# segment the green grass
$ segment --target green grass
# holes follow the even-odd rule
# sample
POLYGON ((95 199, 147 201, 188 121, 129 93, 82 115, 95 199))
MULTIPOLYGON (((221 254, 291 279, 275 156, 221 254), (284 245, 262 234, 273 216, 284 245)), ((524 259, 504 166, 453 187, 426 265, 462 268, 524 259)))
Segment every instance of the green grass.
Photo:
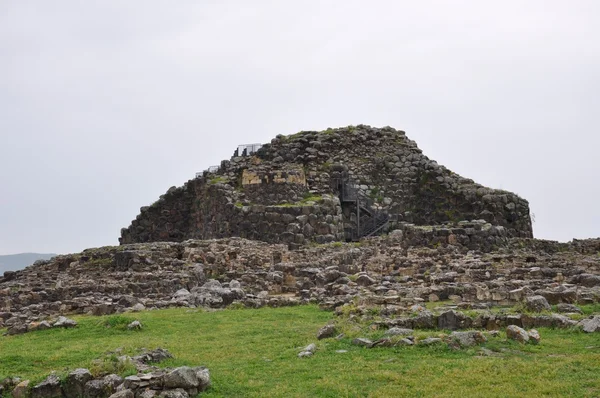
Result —
POLYGON ((218 176, 214 177, 209 180, 209 184, 213 185, 221 183, 224 183, 229 181, 226 177, 222 176, 218 176))
MULTIPOLYGON (((332 319, 332 314, 311 306, 279 308, 243 309, 208 312, 185 309, 173 309, 105 317, 76 317, 79 323, 77 328, 32 332, 24 335, 0 337, 0 376, 19 376, 37 381, 53 370, 60 372, 79 367, 91 367, 92 360, 120 347, 127 353, 134 353, 141 348, 166 347, 175 357, 164 366, 208 366, 214 386, 201 397, 393 397, 405 396, 470 397, 530 397, 551 396, 594 397, 600 395, 600 336, 565 330, 539 329, 543 339, 540 345, 523 345, 505 341, 502 337, 491 339, 485 347, 498 352, 497 356, 479 356, 477 349, 454 351, 443 346, 369 349, 350 345, 350 336, 339 341, 333 339, 318 341, 318 351, 310 358, 297 358, 297 354, 304 346, 316 341, 315 334, 320 327, 332 319), (135 332, 119 328, 126 322, 138 318, 144 325, 144 330, 135 332), (340 355, 335 350, 348 350, 340 355)), ((420 337, 440 332, 418 332, 420 337)), ((372 331, 372 335, 377 336, 382 331, 372 331)))
POLYGON ((323 197, 320 195, 309 194, 304 196, 302 200, 292 203, 287 203, 275 205, 273 206, 277 207, 299 207, 314 203, 315 202, 319 202, 323 200, 323 197))

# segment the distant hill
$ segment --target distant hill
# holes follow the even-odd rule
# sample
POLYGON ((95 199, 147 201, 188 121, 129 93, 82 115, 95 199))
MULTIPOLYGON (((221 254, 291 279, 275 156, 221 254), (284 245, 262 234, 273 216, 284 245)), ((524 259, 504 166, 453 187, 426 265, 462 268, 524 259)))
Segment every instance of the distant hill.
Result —
POLYGON ((13 271, 22 269, 32 264, 38 260, 47 260, 57 255, 55 254, 27 253, 19 253, 21 254, 5 255, 0 255, 0 275, 5 271, 13 271))

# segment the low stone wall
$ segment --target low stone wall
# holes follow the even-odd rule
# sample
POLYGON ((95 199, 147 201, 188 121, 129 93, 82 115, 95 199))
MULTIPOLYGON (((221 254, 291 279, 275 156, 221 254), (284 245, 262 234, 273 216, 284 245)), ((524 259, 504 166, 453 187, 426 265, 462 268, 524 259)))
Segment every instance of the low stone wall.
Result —
POLYGON ((196 193, 193 181, 189 181, 181 187, 172 187, 154 203, 149 206, 141 207, 140 213, 128 228, 121 229, 120 243, 146 242, 153 241, 180 241, 186 238, 192 226, 191 224, 194 205, 196 198, 196 193))
POLYGON ((231 235, 268 242, 301 245, 311 242, 326 243, 343 239, 343 229, 341 209, 336 203, 336 198, 325 198, 318 203, 312 204, 281 206, 271 206, 255 205, 236 208, 240 221, 231 229, 231 235))
POLYGON ((484 252, 489 252, 508 243, 509 235, 505 227, 499 226, 494 226, 482 220, 470 221, 472 222, 465 221, 454 224, 431 226, 417 226, 410 224, 399 225, 400 229, 403 233, 402 246, 407 247, 417 246, 432 247, 437 247, 450 245, 459 246, 469 250, 476 250, 484 252))
POLYGON ((267 184, 267 193, 261 193, 264 188, 261 184, 247 184, 244 189, 249 191, 249 195, 272 195, 266 202, 283 202, 283 204, 264 205, 237 201, 239 192, 234 189, 230 180, 224 180, 218 177, 200 178, 188 182, 181 188, 174 188, 151 206, 141 209, 141 213, 129 228, 122 229, 120 243, 125 244, 137 242, 168 241, 181 241, 187 239, 208 239, 232 237, 240 237, 274 243, 286 243, 292 245, 302 245, 312 242, 323 243, 344 239, 340 200, 330 195, 306 197, 306 188, 298 184, 285 184, 274 182, 267 184))

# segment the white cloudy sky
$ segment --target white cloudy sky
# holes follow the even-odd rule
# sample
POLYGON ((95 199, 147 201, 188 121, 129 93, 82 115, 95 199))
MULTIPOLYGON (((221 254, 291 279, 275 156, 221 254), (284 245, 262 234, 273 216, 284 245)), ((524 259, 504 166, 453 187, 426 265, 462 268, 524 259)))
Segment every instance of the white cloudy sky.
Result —
POLYGON ((592 0, 436 0, 334 0, 272 1, 220 0, 186 1, 149 0, 55 1, 1 0, 0 5, 0 254, 28 251, 71 252, 94 246, 116 244, 120 228, 128 225, 142 206, 151 203, 171 186, 182 184, 197 172, 230 157, 237 144, 268 141, 276 135, 355 124, 388 125, 405 130, 431 158, 461 174, 489 186, 513 191, 528 199, 535 217, 535 236, 555 240, 600 236, 600 22, 600 1, 592 0))

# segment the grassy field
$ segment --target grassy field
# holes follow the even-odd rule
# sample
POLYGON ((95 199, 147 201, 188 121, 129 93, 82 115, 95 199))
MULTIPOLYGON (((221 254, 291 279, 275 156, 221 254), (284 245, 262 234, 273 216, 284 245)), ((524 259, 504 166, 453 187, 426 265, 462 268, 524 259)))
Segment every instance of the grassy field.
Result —
MULTIPOLYGON (((350 345, 351 335, 339 341, 333 339, 318 341, 318 351, 311 358, 297 358, 297 354, 304 346, 316 341, 315 332, 332 318, 332 314, 311 306, 276 309, 266 308, 255 310, 246 309, 211 312, 177 309, 128 314, 125 320, 115 317, 78 317, 79 326, 75 329, 32 332, 24 335, 0 337, 0 377, 15 376, 39 380, 53 370, 63 372, 79 367, 90 367, 92 360, 118 348, 131 353, 143 347, 149 348, 164 347, 176 356, 163 366, 206 366, 210 369, 213 385, 203 397, 439 397, 541 397, 545 396, 600 397, 600 335, 562 330, 540 329, 543 341, 537 346, 506 342, 502 334, 483 345, 495 353, 491 356, 481 356, 478 348, 454 351, 443 346, 383 348, 368 349, 350 345), (138 318, 146 327, 137 332, 104 326, 138 318)), ((357 330, 356 335, 369 335, 357 330)))

